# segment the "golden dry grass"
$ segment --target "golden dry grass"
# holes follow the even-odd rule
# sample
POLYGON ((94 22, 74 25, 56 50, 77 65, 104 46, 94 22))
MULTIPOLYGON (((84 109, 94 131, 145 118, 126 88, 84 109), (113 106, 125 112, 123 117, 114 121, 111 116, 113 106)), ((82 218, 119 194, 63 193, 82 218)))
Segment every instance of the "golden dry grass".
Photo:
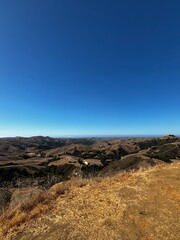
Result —
POLYGON ((116 176, 103 178, 98 178, 91 180, 73 179, 65 183, 56 184, 49 190, 47 195, 48 201, 44 201, 36 202, 34 206, 26 211, 20 209, 11 215, 10 213, 0 219, 1 232, 4 231, 5 235, 1 235, 0 239, 7 240, 89 240, 157 240, 175 240, 180 239, 179 231, 180 227, 180 190, 179 186, 180 174, 180 163, 173 163, 175 164, 158 166, 151 169, 130 173, 117 174, 116 176))

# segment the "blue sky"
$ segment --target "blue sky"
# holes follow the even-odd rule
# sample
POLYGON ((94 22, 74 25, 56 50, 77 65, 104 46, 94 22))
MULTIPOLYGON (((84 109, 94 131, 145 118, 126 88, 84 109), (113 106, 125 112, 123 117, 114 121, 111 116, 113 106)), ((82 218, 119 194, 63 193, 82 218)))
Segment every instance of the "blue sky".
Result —
POLYGON ((140 1, 128 0, 124 1, 96 0, 36 0, 9 0, 0 2, 0 136, 15 136, 48 135, 52 136, 73 135, 113 135, 180 134, 180 2, 163 0, 140 1))

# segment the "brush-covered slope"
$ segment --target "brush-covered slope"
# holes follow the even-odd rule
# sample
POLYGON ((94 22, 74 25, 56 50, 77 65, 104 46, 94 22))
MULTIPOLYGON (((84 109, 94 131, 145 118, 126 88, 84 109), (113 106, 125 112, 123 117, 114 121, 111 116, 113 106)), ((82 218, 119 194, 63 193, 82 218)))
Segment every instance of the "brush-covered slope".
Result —
MULTIPOLYGON (((0 238, 6 240, 12 239, 17 240, 112 240, 175 240, 180 239, 180 206, 180 162, 156 166, 152 168, 141 171, 124 173, 118 173, 113 177, 96 178, 89 180, 77 179, 72 179, 64 184, 64 190, 56 199, 49 202, 36 205, 28 211, 21 209, 16 209, 16 213, 11 214, 7 217, 1 218, 1 230, 8 233, 0 238)), ((49 195, 54 191, 58 189, 58 184, 48 191, 49 195)))
POLYGON ((17 187, 21 178, 23 180, 33 179, 37 186, 50 186, 56 182, 69 179, 76 174, 83 176, 92 175, 94 176, 100 174, 108 175, 111 171, 113 175, 116 170, 123 170, 137 169, 146 166, 146 167, 165 162, 169 162, 180 159, 180 138, 172 135, 158 138, 95 138, 65 139, 45 137, 40 137, 23 138, 19 137, 15 138, 0 138, 0 188, 9 187, 17 187), (49 185, 48 181, 49 177, 58 179, 53 181, 49 185))

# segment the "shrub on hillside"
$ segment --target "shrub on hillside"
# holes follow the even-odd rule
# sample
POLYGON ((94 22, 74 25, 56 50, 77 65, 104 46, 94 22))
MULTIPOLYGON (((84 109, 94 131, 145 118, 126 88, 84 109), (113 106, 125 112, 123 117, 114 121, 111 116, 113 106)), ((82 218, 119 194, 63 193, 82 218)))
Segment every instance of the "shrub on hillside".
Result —
POLYGON ((23 189, 16 189, 13 193, 11 200, 11 207, 17 207, 22 210, 30 210, 34 208, 38 203, 43 202, 46 198, 45 193, 42 189, 34 188, 25 188, 23 189))
POLYGON ((0 191, 0 210, 1 210, 7 206, 8 206, 9 202, 10 203, 12 193, 11 195, 11 192, 7 189, 1 188, 0 191))

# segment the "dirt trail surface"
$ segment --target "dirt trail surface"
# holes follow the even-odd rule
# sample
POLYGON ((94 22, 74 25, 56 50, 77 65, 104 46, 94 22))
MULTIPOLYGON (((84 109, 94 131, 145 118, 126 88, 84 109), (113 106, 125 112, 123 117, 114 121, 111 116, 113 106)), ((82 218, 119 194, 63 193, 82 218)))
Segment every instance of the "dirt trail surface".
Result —
POLYGON ((180 239, 180 162, 157 166, 147 170, 130 173, 118 174, 112 177, 98 178, 87 181, 83 184, 76 185, 63 195, 59 196, 53 204, 51 210, 32 219, 9 231, 7 235, 0 238, 4 240, 107 240, 175 240, 180 239))

